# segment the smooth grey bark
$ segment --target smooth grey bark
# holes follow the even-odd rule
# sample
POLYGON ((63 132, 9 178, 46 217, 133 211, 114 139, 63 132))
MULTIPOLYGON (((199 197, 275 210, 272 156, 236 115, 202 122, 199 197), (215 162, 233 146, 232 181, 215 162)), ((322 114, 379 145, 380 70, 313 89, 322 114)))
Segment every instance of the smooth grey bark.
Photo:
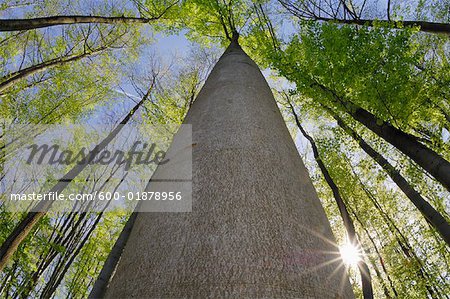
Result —
MULTIPOLYGON (((343 266, 338 258, 338 252, 328 221, 306 170, 283 120, 270 89, 258 67, 233 40, 214 68, 183 122, 192 125, 193 134, 192 195, 192 213, 139 213, 113 278, 106 292, 105 298, 338 298, 354 298, 353 294, 343 266)), ((160 171, 176 170, 178 166, 169 162, 156 169, 155 176, 160 171)))

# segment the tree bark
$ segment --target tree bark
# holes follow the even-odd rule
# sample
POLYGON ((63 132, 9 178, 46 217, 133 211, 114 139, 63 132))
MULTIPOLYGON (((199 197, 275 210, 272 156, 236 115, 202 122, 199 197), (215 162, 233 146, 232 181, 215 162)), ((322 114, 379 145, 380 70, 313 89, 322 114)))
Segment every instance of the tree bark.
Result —
MULTIPOLYGON (((359 181, 363 190, 379 212, 382 217, 385 221, 389 229, 390 233, 394 236, 397 243, 401 247, 401 252, 397 253, 402 253, 416 265, 417 265, 417 274, 426 284, 426 290, 429 294, 431 298, 436 298, 435 293, 439 293, 439 289, 435 292, 433 287, 430 286, 429 282, 430 276, 426 270, 422 261, 415 253, 406 237, 400 230, 388 214, 385 212, 376 198, 365 186, 361 180, 356 173, 351 164, 352 171, 355 176, 359 181)), ((393 289, 396 297, 397 295, 397 291, 395 291, 393 282, 388 273, 383 259, 373 239, 367 230, 364 226, 362 226, 373 245, 376 251, 380 261, 381 266, 389 281, 393 289)), ((361 223, 354 211, 352 213, 354 214, 357 221, 361 223)), ((377 235, 380 241, 380 235, 376 232, 377 235)), ((380 244, 381 248, 384 245, 380 244)))
POLYGON ((74 54, 62 57, 55 58, 29 67, 16 72, 10 74, 0 79, 0 94, 6 89, 10 87, 16 83, 20 80, 32 75, 42 72, 50 68, 57 66, 63 65, 67 63, 83 59, 83 58, 95 55, 107 49, 107 47, 100 47, 92 51, 85 52, 81 54, 74 54))
POLYGON ((317 82, 312 85, 317 85, 323 90, 331 93, 337 103, 343 106, 350 115, 356 120, 365 126, 378 136, 391 144, 404 154, 411 158, 415 162, 434 177, 438 181, 450 192, 450 163, 441 156, 426 146, 419 142, 415 136, 406 133, 396 128, 389 123, 378 118, 368 111, 340 97, 334 91, 317 82))
POLYGON ((11 31, 29 30, 60 25, 75 24, 97 23, 108 24, 125 24, 138 23, 145 24, 160 18, 158 17, 151 18, 131 17, 126 17, 122 16, 118 17, 92 16, 71 15, 66 16, 55 16, 25 19, 0 19, 0 32, 11 31))
POLYGON ((404 193, 416 207, 430 224, 437 230, 448 245, 450 246, 450 226, 446 219, 425 200, 406 180, 394 166, 393 166, 380 154, 367 143, 353 130, 335 113, 331 109, 327 109, 335 119, 340 127, 354 139, 367 154, 371 157, 385 170, 388 175, 404 193))
MULTIPOLYGON (((420 31, 436 34, 443 34, 450 35, 450 23, 441 23, 422 21, 415 21, 391 20, 390 15, 390 7, 388 7, 388 20, 362 19, 347 7, 345 7, 347 12, 349 12, 349 18, 325 17, 323 12, 318 14, 311 10, 319 8, 320 7, 305 7, 305 9, 298 7, 290 1, 282 0, 277 1, 288 11, 293 15, 302 20, 307 20, 331 22, 342 24, 349 24, 365 26, 374 26, 374 23, 379 22, 384 22, 393 25, 398 28, 413 26, 420 26, 420 31)), ((302 4, 307 5, 307 2, 302 4)))
MULTIPOLYGON (((101 211, 95 218, 94 222, 90 226, 86 234, 82 231, 79 232, 78 237, 82 237, 82 239, 79 238, 73 242, 72 248, 68 248, 70 252, 65 252, 62 258, 58 262, 55 266, 51 275, 49 279, 43 289, 40 298, 45 299, 51 298, 63 279, 72 264, 83 248, 84 246, 91 236, 109 205, 110 205, 111 201, 108 201, 101 211)), ((128 173, 125 173, 121 180, 116 186, 112 192, 116 192, 120 185, 124 180, 128 173)), ((112 172, 110 176, 107 180, 104 185, 97 190, 103 190, 107 181, 111 178, 114 172, 112 172)), ((82 226, 87 227, 87 222, 82 226)))
POLYGON ((341 24, 349 24, 369 26, 374 26, 374 22, 383 22, 395 25, 395 27, 400 26, 402 27, 419 26, 421 31, 436 34, 443 34, 450 35, 450 23, 438 23, 422 21, 392 21, 390 22, 386 20, 357 19, 339 19, 319 17, 315 19, 319 21, 335 22, 341 24))
POLYGON ((107 258, 97 279, 89 295, 89 299, 103 298, 108 285, 110 282, 116 269, 126 243, 129 238, 131 231, 133 227, 138 214, 137 212, 133 212, 130 216, 107 258))
MULTIPOLYGON (((235 39, 231 43, 214 68, 188 113, 183 124, 191 124, 193 132, 192 195, 192 213, 139 213, 113 278, 105 294, 105 298, 218 298, 229 297, 258 298, 262 297, 279 298, 293 297, 304 298, 354 298, 345 270, 336 259, 337 250, 327 218, 277 106, 269 87, 258 67, 243 51, 235 39)), ((170 148, 168 154, 169 162, 157 168, 154 177, 178 169, 178 165, 172 162, 170 148)))
MULTIPOLYGON (((322 160, 321 160, 317 146, 314 140, 304 129, 292 104, 287 99, 298 128, 306 139, 310 142, 313 152, 314 157, 325 179, 333 194, 333 196, 337 205, 347 233, 350 243, 359 250, 363 251, 361 244, 356 235, 356 231, 352 220, 343 199, 340 194, 338 186, 335 183, 322 160)), ((363 258, 358 264, 358 268, 361 276, 363 295, 365 299, 373 298, 373 294, 372 281, 369 269, 363 258)))
MULTIPOLYGON (((353 209, 352 211, 351 211, 355 218, 360 224, 370 241, 374 249, 381 266, 383 271, 387 278, 394 295, 395 298, 399 296, 396 290, 393 282, 387 270, 382 256, 375 241, 371 235, 370 234, 368 230, 355 212, 353 209)), ((383 283, 384 288, 385 286, 384 281, 382 276, 377 269, 377 267, 375 263, 375 260, 371 259, 369 255, 369 260, 371 260, 371 263, 377 273, 377 275, 382 283, 383 283)), ((387 297, 387 298, 391 298, 390 292, 386 289, 385 288, 385 293, 387 297)))

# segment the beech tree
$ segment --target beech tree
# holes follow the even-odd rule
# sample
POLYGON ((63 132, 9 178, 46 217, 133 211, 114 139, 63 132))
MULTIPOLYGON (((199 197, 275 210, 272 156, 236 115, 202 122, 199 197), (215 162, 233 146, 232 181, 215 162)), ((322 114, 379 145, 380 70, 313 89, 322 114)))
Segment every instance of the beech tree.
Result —
MULTIPOLYGON (((0 140, 1 199, 20 185, 7 183, 6 176, 16 172, 2 163, 21 151, 26 142, 44 132, 39 129, 15 132, 22 125, 115 123, 120 116, 133 114, 131 122, 143 125, 150 139, 153 126, 162 125, 172 134, 172 123, 193 125, 193 204, 191 213, 142 213, 130 210, 92 211, 91 205, 75 206, 70 213, 42 213, 11 212, 2 201, 0 205, 0 233, 1 251, 0 295, 6 297, 78 298, 115 297, 268 297, 449 298, 448 270, 450 263, 449 228, 450 95, 449 6, 445 1, 295 0, 187 0, 37 1, 21 0, 0 4, 0 114, 2 118, 0 140), (276 103, 270 88, 289 95, 291 106, 274 91, 276 103), (179 45, 193 44, 196 52, 187 54, 179 45), (150 84, 153 91, 142 104, 150 84), (14 132, 15 140, 4 138, 14 132), (138 104, 140 113, 132 112, 138 104)), ((111 183, 112 173, 88 169, 78 172, 74 182, 61 187, 68 192, 92 193, 101 189, 120 192, 123 185, 111 183), (77 189, 73 183, 87 182, 77 189)), ((72 164, 65 169, 46 174, 49 182, 41 187, 42 193, 52 188, 59 175, 71 171, 72 164)), ((155 179, 163 170, 178 171, 170 163, 157 169, 155 179)), ((148 181, 153 168, 138 174, 148 181)), ((70 146, 81 143, 78 135, 70 146)))
MULTIPOLYGON (((279 65, 280 72, 292 80, 301 84, 303 93, 318 93, 334 107, 338 107, 343 110, 380 137, 393 145, 427 171, 448 189, 450 188, 449 175, 450 163, 440 155, 419 141, 417 137, 401 129, 404 123, 410 122, 413 112, 399 111, 407 100, 400 88, 388 94, 383 89, 389 88, 389 82, 401 73, 390 77, 382 73, 378 79, 378 71, 373 69, 373 63, 387 69, 395 66, 397 55, 393 53, 380 61, 366 60, 367 67, 361 67, 359 56, 350 56, 348 51, 334 51, 337 45, 349 50, 352 44, 362 43, 366 45, 371 40, 363 37, 367 32, 367 37, 374 35, 379 38, 383 35, 384 29, 368 31, 358 30, 358 36, 355 41, 351 36, 357 30, 350 28, 338 29, 335 25, 311 26, 306 29, 307 34, 301 36, 301 43, 299 37, 294 37, 285 53, 285 57, 273 62, 279 65), (335 37, 339 34, 350 34, 348 38, 340 39, 340 44, 333 44, 329 42, 335 37), (382 118, 389 118, 384 115, 397 115, 397 109, 399 117, 394 120, 399 128, 382 118), (341 64, 335 68, 333 62, 326 62, 331 57, 342 57, 341 64), (362 103, 367 99, 365 103, 372 109, 377 109, 377 116, 357 104, 362 103), (375 80, 367 84, 360 79, 372 73, 375 80), (347 93, 350 88, 362 91, 359 93, 347 93), (305 59, 299 60, 294 59, 295 55, 303 55, 305 59), (379 102, 383 105, 377 106, 371 104, 379 102), (319 38, 313 37, 315 34, 319 34, 319 38), (356 72, 349 72, 350 68, 356 72), (393 100, 388 103, 387 98, 393 100), (381 85, 380 80, 385 80, 381 85), (343 76, 342 71, 346 71, 343 76), (319 81, 319 76, 323 76, 319 81), (283 65, 279 62, 288 64, 283 65)), ((396 35, 389 37, 393 42, 408 39, 409 33, 400 32, 396 35)), ((412 65, 403 61, 398 67, 410 70, 412 65)), ((407 78, 404 86, 415 83, 415 78, 407 78)), ((390 48, 388 48, 402 56, 400 48, 390 48)), ((424 94, 417 94, 417 90, 412 90, 420 99, 424 94)), ((380 44, 373 44, 374 49, 380 47, 380 44)), ((426 112, 427 106, 418 109, 426 112)), ((410 59, 418 59, 414 57, 410 59)))
POLYGON ((139 16, 122 16, 78 15, 62 15, 33 18, 19 19, 0 19, 0 32, 17 31, 29 30, 61 25, 80 24, 147 24, 162 18, 170 8, 179 2, 174 0, 172 3, 166 3, 163 0, 162 3, 153 2, 160 5, 153 6, 153 11, 148 10, 145 5, 143 5, 138 1, 130 1, 136 4, 139 16))
MULTIPOLYGON (((14 229, 10 235, 6 239, 0 248, 0 271, 6 265, 22 241, 30 234, 37 223, 45 214, 50 208, 53 202, 50 200, 42 200, 37 206, 34 211, 27 213, 26 215, 14 229)), ((120 122, 118 126, 91 150, 86 158, 90 162, 95 156, 95 154, 105 148, 128 122, 137 111, 149 97, 154 85, 150 85, 149 89, 139 102, 134 106, 120 122)), ((78 164, 68 171, 51 190, 50 192, 62 192, 67 187, 69 183, 81 173, 88 164, 84 163, 85 164, 78 164)))
MULTIPOLYGON (((286 100, 292 112, 297 126, 304 136, 310 143, 313 151, 314 157, 327 183, 332 191, 342 218, 350 243, 359 251, 363 249, 357 237, 355 227, 351 218, 350 214, 344 201, 340 194, 338 186, 335 184, 326 167, 320 158, 317 146, 314 140, 305 130, 302 126, 294 107, 290 101, 289 96, 285 94, 286 100)), ((362 286, 364 298, 373 298, 373 291, 370 272, 368 267, 364 260, 358 261, 358 266, 360 273, 362 282, 362 286)))
MULTIPOLYGON (((424 20, 408 20, 398 19, 398 17, 404 17, 395 15, 398 10, 394 6, 391 0, 385 0, 385 18, 377 19, 368 19, 364 17, 369 13, 373 13, 371 9, 377 11, 378 7, 372 7, 368 8, 369 5, 373 4, 366 0, 362 1, 358 3, 354 1, 336 0, 319 1, 315 0, 278 0, 283 7, 292 14, 302 20, 309 20, 331 22, 342 24, 350 24, 366 26, 375 26, 383 22, 395 28, 412 27, 419 27, 421 31, 437 34, 441 34, 450 35, 450 24, 447 22, 431 22, 424 20)), ((448 6, 439 7, 440 4, 432 3, 442 10, 442 14, 446 13, 448 19, 448 6)), ((424 3, 419 3, 418 6, 424 6, 424 3)), ((445 19, 444 15, 439 17, 445 19)))
MULTIPOLYGON (((258 67, 245 53, 240 46, 238 29, 245 23, 245 10, 234 12, 236 8, 244 6, 244 2, 225 4, 219 2, 199 1, 189 3, 192 12, 204 8, 213 24, 208 31, 213 35, 220 34, 225 44, 227 40, 229 45, 209 76, 198 96, 189 110, 184 123, 193 125, 193 211, 185 215, 175 214, 170 217, 145 213, 138 215, 116 271, 104 297, 143 296, 188 296, 201 297, 213 294, 222 295, 239 290, 240 296, 284 296, 288 294, 332 294, 336 296, 353 296, 344 275, 344 283, 341 289, 342 270, 329 265, 334 264, 332 255, 326 254, 319 259, 322 263, 312 262, 317 269, 311 269, 310 275, 316 277, 318 283, 302 281, 302 277, 286 278, 273 267, 259 268, 265 274, 258 274, 253 270, 252 261, 269 260, 272 265, 282 265, 284 255, 292 255, 280 246, 286 241, 303 252, 321 248, 321 252, 332 252, 335 247, 323 239, 333 239, 325 218, 306 173, 287 131, 270 90, 258 67), (185 248, 181 254, 172 252, 185 234, 190 234, 192 239, 203 240, 219 237, 217 242, 196 246, 197 242, 182 241, 185 248), (282 230, 292 226, 297 228, 289 232, 293 237, 289 240, 273 234, 272 226, 282 230), (280 156, 280 151, 293 156, 288 163, 276 164, 270 157, 280 156), (315 228, 310 222, 325 221, 319 225, 324 227, 323 238, 310 233, 315 228), (164 234, 157 233, 157 228, 164 222, 171 227, 184 227, 164 234), (136 257, 141 251, 155 257, 139 261, 141 271, 136 271, 137 266, 129 266, 138 262, 136 257), (273 279, 283 279, 285 287, 273 288, 266 283, 273 279), (228 180, 226 173, 237 167, 241 170, 233 173, 239 179, 228 180), (293 182, 286 185, 293 190, 289 191, 276 182, 281 178, 293 182), (225 268, 217 273, 214 267, 218 256, 225 268), (237 282, 238 273, 231 268, 237 268, 244 272, 244 282, 237 282), (197 277, 209 277, 210 283, 197 285, 197 277), (158 280, 151 283, 143 283, 149 273, 158 280), (282 213, 267 208, 277 201, 282 213), (175 262, 172 256, 177 256, 177 266, 171 270, 165 264, 175 262), (252 160, 266 161, 255 171, 252 160), (326 273, 333 282, 325 282, 318 278, 326 273), (234 195, 224 191, 227 185, 235 189, 234 195), (266 251, 269 246, 271 251, 277 248, 277 254, 269 256, 266 251), (249 213, 247 200, 253 201, 253 212, 249 213), (295 200, 300 193, 311 200, 295 200), (307 237, 313 245, 307 245, 300 240, 307 237), (197 266, 189 267, 193 260, 202 262, 197 266), (294 175, 284 176, 287 166, 294 175), (255 203, 253 187, 260 195, 255 203), (138 233, 141 227, 147 227, 143 236, 138 233), (179 276, 188 267, 191 274, 179 276), (270 220, 281 216, 282 221, 278 222, 270 220), (215 141, 211 140, 212 135, 221 136, 215 141), (211 184, 206 182, 229 182, 224 184, 211 184), (217 130, 233 126, 234 130, 217 130), (248 216, 235 218, 235 213, 248 216), (226 156, 222 157, 226 148, 230 149, 226 156), (338 271, 339 275, 331 276, 332 271, 338 271), (216 122, 216 126, 209 126, 210 121, 216 122), (240 288, 242 283, 251 287, 240 288), (206 166, 211 164, 215 165, 213 169, 206 166), (212 221, 220 225, 211 226, 212 221), (286 227, 281 223, 289 223, 286 227)), ((196 29, 198 19, 193 19, 192 28, 196 29)), ((163 167, 175 167, 170 162, 163 167)))

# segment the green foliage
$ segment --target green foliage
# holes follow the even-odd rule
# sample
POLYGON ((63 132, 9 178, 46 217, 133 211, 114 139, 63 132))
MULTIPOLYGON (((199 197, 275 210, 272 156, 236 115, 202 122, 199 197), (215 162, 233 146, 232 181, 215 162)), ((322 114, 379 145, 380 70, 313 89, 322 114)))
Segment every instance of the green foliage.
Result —
MULTIPOLYGON (((227 46, 234 31, 240 32, 240 44, 260 66, 274 68, 283 78, 278 87, 290 95, 301 112, 301 118, 309 123, 323 161, 339 188, 356 225, 374 281, 376 298, 392 297, 407 298, 443 297, 450 292, 448 283, 450 252, 436 232, 381 169, 340 129, 323 109, 322 104, 332 108, 373 147, 385 156, 418 191, 448 220, 448 193, 421 169, 400 153, 348 117, 346 113, 353 106, 337 103, 335 95, 370 111, 381 121, 385 121, 415 136, 448 159, 450 155, 449 144, 441 132, 450 129, 450 55, 447 38, 421 34, 418 28, 401 28, 401 24, 375 23, 374 27, 345 26, 332 23, 303 22, 290 30, 299 30, 283 45, 283 16, 277 1, 223 0, 196 0, 172 1, 161 0, 125 1, 49 0, 35 1, 23 11, 25 17, 84 13, 88 15, 131 16, 149 18, 162 15, 161 21, 150 25, 127 24, 113 25, 86 24, 62 26, 49 29, 0 34, 0 82, 5 81, 10 73, 59 57, 88 52, 101 47, 106 48, 94 56, 49 68, 20 80, 0 95, 0 114, 5 128, 9 123, 45 124, 94 121, 107 122, 105 115, 111 112, 115 122, 122 116, 118 103, 130 103, 130 86, 134 87, 140 99, 151 86, 150 96, 139 116, 134 121, 149 124, 178 125, 182 122, 217 57, 213 55, 195 55, 192 61, 162 70, 154 65, 149 66, 151 76, 142 76, 139 72, 151 64, 145 55, 154 34, 159 32, 183 34, 203 47, 227 46)), ((86 298, 110 250, 129 214, 120 209, 111 213, 69 214, 48 214, 19 248, 12 261, 0 276, 0 291, 13 297, 37 297, 60 267, 67 262, 69 267, 56 291, 56 297, 86 298), (70 265, 69 258, 91 227, 93 231, 70 265), (67 231, 62 224, 66 221, 73 226, 79 219, 86 225, 67 231), (42 259, 50 262, 45 267, 40 263, 42 259), (71 242, 61 242, 66 237, 71 242)), ((301 151, 330 222, 338 244, 344 243, 346 235, 331 193, 305 146, 301 151)), ((396 15, 415 13, 420 20, 430 17, 445 21, 448 17, 448 4, 441 1, 433 2, 419 1, 417 7, 393 8, 396 15)), ((24 214, 7 212, 0 205, 0 241, 4 240, 24 214)), ((360 282, 356 269, 349 269, 356 296, 361 296, 360 282)), ((288 125, 296 140, 296 130, 291 118, 286 114, 288 125)), ((11 3, 0 4, 0 10, 11 10, 11 3)), ((47 177, 51 183, 57 179, 51 172, 47 177)), ((78 134, 70 146, 83 140, 78 134)), ((84 181, 89 174, 77 177, 77 182, 84 181)), ((285 102, 280 99, 280 108, 285 111, 285 102)))
MULTIPOLYGON (((394 288, 399 298, 422 298, 430 296, 430 290, 438 297, 449 292, 450 285, 444 281, 449 277, 446 271, 450 258, 449 251, 434 230, 428 224, 417 210, 372 159, 365 154, 359 147, 343 130, 336 126, 333 121, 311 98, 302 96, 291 96, 291 100, 299 107, 304 125, 308 125, 308 131, 314 138, 319 148, 321 157, 334 181, 337 185, 355 224, 358 235, 364 249, 364 257, 368 263, 374 284, 375 298, 385 298, 385 290, 394 297, 394 288)), ((392 162, 397 161, 397 166, 416 188, 421 189, 428 198, 434 198, 433 205, 446 216, 444 191, 425 178, 423 171, 419 171, 416 167, 389 146, 380 142, 373 134, 364 134, 364 138, 379 152, 389 157, 392 162), (403 171, 414 167, 414 172, 403 171), (430 190, 430 186, 437 187, 430 190)), ((338 244, 343 244, 346 236, 340 215, 332 194, 313 158, 309 148, 301 146, 300 150, 320 199, 329 219, 338 244)), ((360 279, 356 268, 351 268, 349 273, 356 294, 360 293, 360 279)), ((295 126, 289 111, 283 108, 288 125, 295 126)), ((347 118, 345 120, 355 126, 355 122, 347 118)), ((280 97, 278 102, 285 103, 284 99, 280 97)), ((294 139, 298 139, 295 130, 293 134, 294 139)), ((303 137, 300 144, 305 144, 303 137)), ((357 126, 358 130, 362 131, 361 127, 357 126)))
MULTIPOLYGON (((415 29, 393 30, 388 27, 377 27, 373 28, 363 27, 342 26, 326 23, 305 23, 300 34, 292 38, 283 53, 279 52, 271 56, 272 65, 279 70, 280 74, 294 82, 303 95, 313 98, 330 107, 344 111, 348 109, 336 101, 336 95, 346 101, 357 105, 373 113, 380 119, 388 122, 406 132, 421 136, 439 152, 447 156, 447 146, 442 142, 441 131, 446 126, 445 113, 447 108, 444 103, 447 89, 448 64, 443 50, 432 59, 428 59, 430 41, 417 34, 415 29), (441 75, 433 75, 436 68, 441 75), (422 64, 430 64, 431 68, 423 67, 422 64), (319 85, 325 86, 328 90, 324 90, 319 85)), ((435 39, 431 41, 438 45, 442 42, 435 39)))
POLYGON ((78 257, 74 262, 62 283, 66 287, 60 291, 60 297, 81 298, 85 298, 88 296, 90 289, 98 276, 105 261, 115 241, 118 237, 130 214, 122 211, 113 211, 105 214, 92 236, 84 246, 78 257))

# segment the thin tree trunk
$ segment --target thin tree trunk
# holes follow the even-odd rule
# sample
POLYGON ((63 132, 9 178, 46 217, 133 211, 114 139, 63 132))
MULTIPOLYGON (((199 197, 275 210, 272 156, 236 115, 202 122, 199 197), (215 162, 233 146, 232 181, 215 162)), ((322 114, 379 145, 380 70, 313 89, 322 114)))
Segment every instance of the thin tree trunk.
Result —
MULTIPOLYGON (((109 200, 105 205, 100 213, 96 217, 94 223, 92 223, 88 231, 85 235, 81 240, 81 242, 79 238, 73 242, 74 247, 64 253, 68 253, 68 255, 63 256, 62 261, 54 269, 49 279, 42 292, 40 297, 44 299, 51 298, 75 259, 81 251, 86 242, 87 242, 97 226, 103 215, 105 211, 111 203, 109 200), (62 268, 60 267, 65 266, 62 268)), ((129 173, 125 173, 124 175, 111 193, 115 193, 128 174, 129 173)), ((98 189, 101 190, 104 188, 106 184, 116 171, 113 171, 103 185, 98 189)), ((83 234, 83 231, 80 231, 79 236, 80 238, 83 234)), ((87 223, 85 220, 83 227, 87 227, 87 223)), ((116 168, 117 171, 120 168, 116 168)))
MULTIPOLYGON (((291 297, 354 298, 345 270, 335 258, 337 251, 329 224, 325 214, 268 85, 256 64, 246 55, 237 42, 236 37, 217 63, 185 118, 184 124, 191 124, 193 132, 192 149, 192 213, 139 213, 115 273, 104 297, 126 298, 178 298, 259 297, 282 298, 291 297)), ((171 157, 177 157, 177 150, 171 147, 167 153, 168 163, 159 166, 150 182, 166 173, 176 173, 180 165, 171 157)))
MULTIPOLYGON (((42 200, 37 206, 34 211, 27 213, 26 217, 18 224, 0 247, 0 271, 3 269, 24 239, 28 236, 38 222, 46 213, 54 201, 48 200, 42 200)), ((140 102, 135 105, 115 129, 98 144, 96 146, 87 156, 87 161, 91 161, 95 158, 96 154, 105 148, 117 135, 123 127, 123 125, 127 123, 149 96, 154 84, 152 84, 147 93, 143 97, 140 102)), ((62 179, 48 192, 61 193, 74 178, 85 168, 88 163, 84 163, 75 165, 62 179)))
MULTIPOLYGON (((340 194, 339 189, 332 178, 320 157, 318 149, 314 140, 304 129, 300 122, 297 113, 287 97, 288 103, 290 107, 296 123, 304 137, 310 142, 313 152, 314 157, 324 177, 332 192, 337 205, 347 233, 350 243, 359 250, 363 250, 360 242, 357 237, 355 228, 344 201, 340 194)), ((363 258, 358 263, 358 268, 361 276, 363 295, 365 299, 373 298, 373 294, 372 281, 369 269, 363 258)))
MULTIPOLYGON (((375 241, 368 230, 363 224, 353 209, 352 211, 350 206, 350 209, 355 218, 360 224, 362 228, 366 234, 372 244, 373 247, 376 253, 381 266, 383 271, 387 278, 391 288, 394 294, 394 297, 398 297, 398 294, 396 290, 393 282, 388 272, 383 259, 377 245, 375 241)), ((372 262, 373 265, 376 270, 376 265, 372 262)), ((381 274, 378 276, 381 277, 381 274)))
MULTIPOLYGON (((436 298, 436 293, 430 285, 429 285, 427 280, 430 279, 430 276, 424 267, 423 263, 413 250, 407 239, 389 216, 382 208, 380 204, 376 199, 374 195, 364 186, 362 182, 358 177, 352 166, 352 170, 354 174, 358 179, 364 191, 380 213, 383 218, 386 222, 388 226, 390 231, 395 237, 396 242, 398 243, 401 250, 400 254, 401 253, 405 255, 405 257, 413 261, 418 267, 418 272, 419 278, 426 282, 426 289, 429 294, 431 298, 436 298)), ((393 283, 390 277, 387 272, 385 265, 380 253, 375 244, 375 242, 367 230, 362 226, 374 246, 380 260, 381 265, 383 270, 387 277, 397 297, 397 295, 393 283)), ((358 222, 362 223, 357 216, 353 210, 352 212, 358 222)), ((436 292, 439 294, 439 291, 436 292)), ((380 240, 380 236, 378 236, 380 240)))
POLYGON ((368 111, 356 105, 341 98, 334 91, 317 82, 313 84, 318 86, 323 90, 331 93, 337 103, 343 105, 347 113, 349 114, 356 120, 365 126, 381 138, 393 145, 401 152, 409 157, 429 173, 445 187, 450 191, 450 162, 446 161, 443 157, 419 142, 416 137, 406 133, 394 127, 389 123, 377 118, 377 117, 368 111))
POLYGON ((335 119, 340 127, 354 139, 367 154, 371 157, 385 170, 388 175, 397 185, 411 201, 426 219, 440 234, 448 245, 450 246, 450 226, 446 219, 425 200, 406 180, 394 166, 393 166, 380 154, 367 143, 353 130, 335 113, 331 109, 327 109, 335 119))
POLYGON ((8 290, 7 286, 10 285, 10 280, 12 280, 14 278, 16 270, 17 270, 18 266, 18 261, 16 260, 13 264, 11 268, 10 270, 9 268, 8 274, 3 279, 2 286, 1 284, 0 291, 0 295, 3 295, 4 298, 8 298, 9 294, 9 290, 8 290))
MULTIPOLYGON (((19 294, 23 297, 29 297, 29 294, 35 286, 39 278, 51 263, 56 256, 57 252, 55 246, 51 246, 48 251, 42 253, 38 258, 39 262, 33 274, 31 274, 29 280, 23 282, 24 290, 19 294)), ((69 230, 75 222, 75 217, 76 213, 74 211, 76 210, 77 204, 73 205, 72 210, 64 219, 62 224, 63 216, 60 220, 54 227, 52 233, 48 239, 48 243, 52 243, 61 246, 65 246, 64 240, 62 241, 63 238, 68 235, 69 230), (59 225, 61 227, 58 229, 59 225)), ((85 191, 83 185, 82 193, 85 191)), ((70 231, 69 235, 72 233, 70 231)))
MULTIPOLYGON (((401 250, 400 254, 401 253, 407 258, 413 261, 418 267, 418 274, 420 275, 420 279, 422 279, 425 281, 430 278, 430 274, 427 271, 424 266, 425 266, 421 259, 417 255, 414 251, 408 240, 388 214, 383 209, 380 204, 377 200, 375 196, 365 187, 360 179, 355 172, 352 166, 350 165, 354 174, 358 179, 360 183, 363 190, 375 206, 380 213, 383 218, 386 222, 392 235, 393 235, 401 250)), ((435 298, 434 292, 428 284, 426 287, 431 297, 431 298, 435 298)), ((381 265, 384 265, 383 261, 381 265)))
POLYGON ((68 261, 63 260, 64 264, 60 264, 64 268, 56 268, 52 274, 49 281, 45 286, 41 295, 40 298, 46 299, 50 298, 56 290, 59 284, 60 284, 66 273, 69 269, 71 265, 80 252, 84 245, 88 240, 92 234, 97 225, 101 218, 104 212, 102 210, 96 218, 90 229, 81 241, 76 248, 74 252, 71 252, 68 261))
MULTIPOLYGON (((392 296, 389 290, 379 269, 374 258, 371 258, 369 253, 363 248, 363 252, 365 256, 367 256, 370 263, 375 272, 376 277, 377 277, 380 282, 383 292, 388 299, 392 298, 392 296)), ((361 237, 358 233, 357 236, 360 240, 361 238, 361 237)))
POLYGON ((81 59, 95 55, 107 49, 107 47, 100 47, 92 51, 85 52, 81 54, 74 54, 62 57, 55 58, 26 68, 16 72, 10 74, 0 79, 0 94, 6 89, 10 87, 16 83, 20 80, 32 75, 42 72, 48 69, 56 66, 60 66, 66 64, 70 62, 81 60, 81 59))
MULTIPOLYGON (((360 19, 355 13, 350 13, 350 18, 346 19, 339 18, 335 17, 324 17, 308 11, 304 11, 291 2, 284 0, 278 0, 283 7, 295 16, 303 20, 311 20, 318 21, 333 22, 341 24, 349 24, 365 26, 373 26, 377 22, 385 22, 393 25, 397 28, 400 28, 414 26, 420 26, 420 31, 436 34, 445 34, 450 35, 450 23, 440 23, 423 21, 393 20, 390 19, 390 7, 388 7, 388 20, 360 19)), ((351 12, 351 10, 347 8, 347 11, 351 12)))
POLYGON ((138 214, 136 211, 131 214, 124 227, 107 258, 97 279, 90 293, 88 298, 92 299, 99 298, 103 298, 108 285, 109 284, 118 264, 124 248, 129 237, 134 224, 138 214))
MULTIPOLYGON (((86 220, 87 212, 94 202, 90 201, 83 209, 78 219, 75 219, 77 204, 74 204, 71 212, 62 225, 61 230, 56 234, 56 226, 48 240, 48 242, 64 248, 67 250, 63 255, 68 252, 72 252, 71 246, 77 245, 80 237, 83 233, 83 230, 87 225, 88 218, 86 220)), ((61 254, 53 245, 48 252, 46 252, 45 257, 41 255, 39 264, 36 271, 33 273, 28 281, 24 281, 25 289, 20 295, 25 298, 29 296, 29 294, 35 286, 39 278, 50 265, 57 256, 61 254)), ((117 171, 120 168, 118 167, 112 171, 99 188, 96 188, 96 184, 92 185, 91 193, 97 190, 102 191, 106 185, 117 171)), ((84 185, 80 193, 85 193, 86 189, 86 185, 84 185)), ((52 266, 54 272, 59 266, 52 266)))
POLYGON ((410 245, 406 242, 406 240, 402 235, 403 242, 401 241, 399 237, 396 237, 398 243, 402 251, 402 252, 405 256, 407 258, 414 261, 417 265, 418 269, 418 274, 419 278, 425 281, 425 287, 431 298, 438 298, 436 294, 436 293, 440 294, 438 290, 435 290, 434 286, 430 285, 428 281, 430 279, 430 275, 426 270, 423 263, 412 249, 410 245))
POLYGON ((138 23, 145 24, 160 18, 158 17, 151 18, 131 17, 126 17, 122 16, 118 17, 92 16, 71 15, 66 16, 55 16, 25 19, 0 19, 0 32, 11 31, 27 30, 48 27, 60 25, 75 24, 97 23, 108 24, 127 24, 138 23))
MULTIPOLYGON (((450 23, 440 23, 421 21, 402 21, 398 20, 390 22, 389 21, 383 21, 390 24, 394 24, 398 28, 416 26, 420 26, 420 31, 437 34, 443 34, 450 35, 450 23)), ((374 23, 382 21, 384 20, 359 19, 341 19, 327 18, 321 17, 315 19, 319 21, 334 22, 341 24, 349 24, 370 26, 374 26, 374 23)))

